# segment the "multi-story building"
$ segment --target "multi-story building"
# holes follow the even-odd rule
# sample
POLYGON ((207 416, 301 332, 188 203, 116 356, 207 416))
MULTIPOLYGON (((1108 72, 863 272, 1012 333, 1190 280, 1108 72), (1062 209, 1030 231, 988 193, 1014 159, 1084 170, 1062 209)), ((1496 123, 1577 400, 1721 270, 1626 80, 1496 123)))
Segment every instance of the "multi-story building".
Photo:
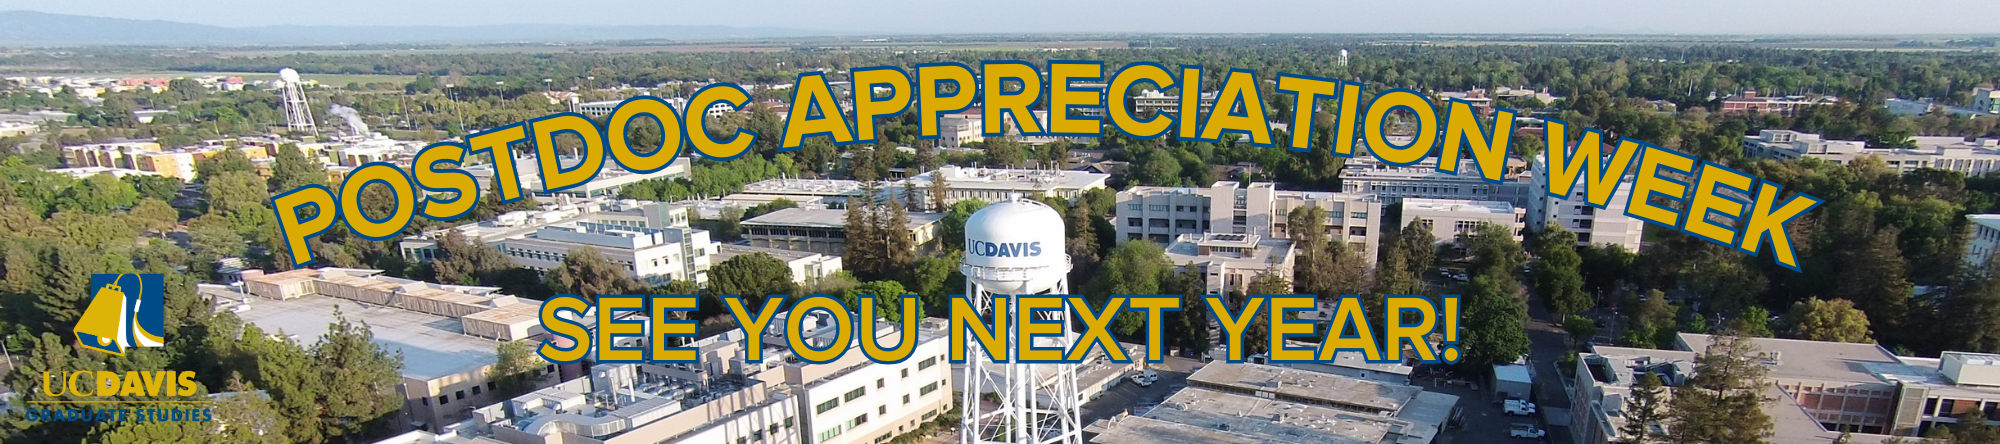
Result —
POLYGON ((1268 238, 1253 234, 1202 233, 1181 235, 1165 249, 1168 260, 1180 267, 1191 267, 1205 276, 1206 294, 1226 294, 1230 292, 1247 292, 1248 286, 1262 274, 1269 273, 1291 279, 1296 255, 1291 240, 1283 238, 1268 238))
POLYGON ((1406 227, 1417 221, 1429 227, 1438 244, 1456 243, 1461 237, 1476 233, 1480 224, 1491 224, 1506 227, 1517 242, 1523 238, 1527 214, 1526 209, 1514 207, 1506 202, 1407 198, 1402 202, 1401 225, 1406 227))
MULTIPOLYGON (((846 210, 787 208, 742 221, 743 239, 750 241, 751 246, 818 253, 839 256, 845 252, 846 210)), ((912 213, 907 214, 909 224, 905 228, 909 230, 918 249, 925 251, 936 247, 936 236, 943 213, 912 213)))
MULTIPOLYGON (((243 274, 245 292, 252 297, 235 304, 218 303, 219 309, 227 309, 266 332, 310 345, 341 317, 359 324, 364 319, 377 345, 406 356, 398 389, 406 402, 403 411, 418 429, 432 431, 469 418, 470 407, 493 402, 495 384, 487 378, 488 369, 495 363, 497 346, 503 341, 540 341, 545 332, 539 324, 537 303, 498 293, 496 288, 437 284, 383 276, 380 270, 325 268, 292 270, 268 275, 254 269, 243 274)), ((557 365, 548 365, 540 382, 549 385, 560 379, 557 365)), ((580 373, 580 367, 563 366, 562 373, 580 373)), ((589 326, 595 319, 573 319, 589 326)))
MULTIPOLYGON (((2000 418, 2000 355, 1945 351, 1940 358, 1899 356, 1878 345, 1750 337, 1763 366, 1769 370, 1768 400, 1762 408, 1774 421, 1774 433, 1766 438, 1775 444, 1820 444, 1838 442, 1877 442, 1893 436, 1921 437, 1933 428, 1956 423, 1969 416, 1991 422, 2000 418)), ((1619 430, 1624 423, 1626 403, 1639 374, 1654 373, 1672 390, 1694 375, 1696 355, 1715 341, 1713 336, 1685 333, 1678 336, 1676 351, 1599 346, 1577 360, 1571 431, 1579 444, 1622 442, 1619 430)))
MULTIPOLYGON (((661 169, 650 173, 632 173, 608 159, 595 178, 575 187, 551 193, 545 191, 539 171, 539 159, 534 156, 520 156, 513 160, 519 185, 523 192, 534 196, 557 197, 563 196, 580 198, 609 197, 617 196, 623 187, 639 182, 654 179, 680 179, 689 177, 693 157, 680 157, 661 169)), ((463 167, 467 172, 473 175, 484 193, 491 193, 495 180, 496 169, 489 162, 463 167)), ((578 165, 582 160, 572 157, 562 157, 557 161, 563 165, 578 165)))
POLYGON ((1545 196, 1542 200, 1546 218, 1531 220, 1531 227, 1539 230, 1553 223, 1577 235, 1577 246, 1589 246, 1603 244, 1616 244, 1631 252, 1637 252, 1643 245, 1644 222, 1625 214, 1633 185, 1629 177, 1615 190, 1603 210, 1588 204, 1587 190, 1580 186, 1573 188, 1571 195, 1564 199, 1545 196))
POLYGON ((810 252, 761 247, 737 245, 720 245, 718 254, 712 259, 718 264, 736 256, 751 254, 766 254, 786 263, 790 271, 791 280, 799 284, 807 284, 833 275, 842 269, 841 257, 810 252))
POLYGON ((800 443, 796 403, 788 391, 754 380, 737 383, 704 384, 674 379, 647 371, 658 367, 649 364, 615 363, 593 366, 588 378, 579 378, 472 410, 472 420, 453 425, 444 436, 423 436, 436 442, 479 444, 538 444, 561 443, 594 444, 675 444, 757 442, 772 444, 800 443))
POLYGON ((1120 241, 1146 240, 1165 245, 1184 235, 1206 233, 1253 234, 1266 238, 1290 238, 1286 220, 1293 209, 1309 206, 1321 208, 1327 213, 1325 230, 1335 239, 1347 242, 1350 248, 1359 249, 1372 263, 1379 240, 1379 223, 1382 204, 1367 194, 1291 191, 1277 190, 1274 183, 1262 182, 1243 186, 1233 181, 1219 181, 1206 188, 1136 187, 1118 193, 1114 220, 1120 241))
POLYGON ((1005 200, 1017 195, 1024 197, 1050 196, 1073 200, 1088 190, 1105 187, 1110 175, 1085 171, 970 168, 944 165, 936 170, 910 177, 908 186, 892 185, 884 188, 904 188, 916 193, 921 201, 928 202, 932 181, 943 180, 947 186, 946 203, 952 203, 968 199, 978 199, 988 202, 1005 200))
MULTIPOLYGON (((587 247, 594 248, 606 259, 626 270, 627 275, 655 285, 677 280, 705 283, 719 245, 711 240, 708 231, 689 228, 685 207, 671 204, 628 200, 589 200, 550 207, 542 210, 507 213, 493 219, 451 228, 468 239, 499 250, 519 266, 545 273, 558 267, 571 252, 587 247)), ((438 231, 402 240, 399 247, 406 258, 418 261, 435 259, 438 231)))
POLYGON ((1986 84, 1975 87, 1972 91, 1968 105, 1974 111, 1991 114, 2000 114, 2000 90, 1996 90, 1992 84, 1986 84))
MULTIPOLYGON (((745 185, 742 194, 781 197, 803 204, 807 202, 818 201, 820 207, 837 209, 844 208, 849 200, 858 198, 865 193, 862 182, 855 180, 778 178, 763 180, 745 185)), ((884 183, 878 189, 875 196, 878 201, 887 201, 891 199, 901 199, 904 187, 896 183, 884 183)))
MULTIPOLYGON (((583 114, 594 119, 602 119, 613 113, 624 100, 612 100, 610 101, 584 102, 575 104, 573 111, 583 114)), ((726 103, 718 102, 712 104, 704 111, 704 115, 711 118, 720 117, 734 111, 734 107, 726 103)), ((685 98, 672 97, 661 99, 677 110, 681 111, 685 115, 687 103, 685 98)))
POLYGON ((1419 387, 1266 365, 1216 362, 1205 365, 1188 377, 1188 386, 1173 394, 1158 406, 1139 413, 1122 413, 1087 425, 1083 430, 1085 442, 1097 444, 1320 443, 1343 444, 1426 444, 1435 442, 1447 422, 1459 411, 1457 396, 1425 391, 1419 387))
POLYGON ((1760 96, 1756 90, 1747 90, 1740 94, 1724 98, 1722 104, 1722 112, 1726 114, 1733 113, 1773 113, 1788 116, 1794 115, 1798 110, 1809 107, 1835 103, 1839 99, 1828 96, 1788 96, 1780 97, 1760 96))
POLYGON ((1384 205, 1394 205, 1406 198, 1419 198, 1485 201, 1502 201, 1519 208, 1529 208, 1538 194, 1530 172, 1510 173, 1503 176, 1503 182, 1498 184, 1487 182, 1480 175, 1478 168, 1468 161, 1459 168, 1460 174, 1437 172, 1434 163, 1425 163, 1404 167, 1395 167, 1364 160, 1341 170, 1340 175, 1344 192, 1375 194, 1384 205))
POLYGON ((1988 263, 1993 254, 2000 245, 2000 214, 1974 214, 1965 216, 1971 224, 1971 234, 1967 244, 1964 256, 1966 264, 1975 267, 1981 267, 1988 263))
POLYGON ((1953 136, 1921 136, 1911 138, 1917 148, 1889 148, 1869 147, 1862 141, 1823 140, 1820 135, 1787 130, 1761 130, 1757 136, 1747 136, 1744 144, 1747 151, 1761 157, 1776 159, 1813 158, 1843 165, 1863 157, 1871 156, 1879 158, 1891 168, 1900 172, 1908 172, 1923 168, 1943 169, 1971 175, 1981 175, 2000 169, 2000 138, 1984 138, 1972 141, 1953 136))

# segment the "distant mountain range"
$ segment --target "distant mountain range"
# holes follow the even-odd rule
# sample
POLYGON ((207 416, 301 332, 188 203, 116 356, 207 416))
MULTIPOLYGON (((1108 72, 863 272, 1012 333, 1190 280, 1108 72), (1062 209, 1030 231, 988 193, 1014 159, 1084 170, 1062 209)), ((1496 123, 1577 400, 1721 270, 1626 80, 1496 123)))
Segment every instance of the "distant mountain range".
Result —
POLYGON ((569 42, 661 39, 666 40, 701 40, 735 38, 791 37, 832 34, 828 32, 780 28, 740 28, 720 26, 601 26, 530 24, 467 26, 271 26, 234 28, 156 20, 136 20, 47 13, 31 11, 0 11, 0 46, 74 46, 119 45, 173 46, 194 45, 244 46, 257 45, 315 45, 419 43, 569 42))

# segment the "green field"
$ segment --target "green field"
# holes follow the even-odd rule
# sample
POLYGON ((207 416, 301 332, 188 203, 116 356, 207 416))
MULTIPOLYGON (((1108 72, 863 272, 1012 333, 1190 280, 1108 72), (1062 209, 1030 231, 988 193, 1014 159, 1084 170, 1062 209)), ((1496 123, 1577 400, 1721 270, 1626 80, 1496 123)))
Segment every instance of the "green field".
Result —
MULTIPOLYGON (((94 77, 116 78, 135 77, 164 77, 169 78, 219 76, 242 76, 246 81, 269 80, 277 78, 277 73, 209 72, 171 71, 131 71, 125 72, 43 73, 6 74, 6 76, 43 76, 94 77)), ((301 73, 303 79, 317 81, 323 85, 338 87, 353 82, 363 83, 380 82, 407 83, 414 80, 414 76, 404 75, 346 74, 319 74, 301 73)))

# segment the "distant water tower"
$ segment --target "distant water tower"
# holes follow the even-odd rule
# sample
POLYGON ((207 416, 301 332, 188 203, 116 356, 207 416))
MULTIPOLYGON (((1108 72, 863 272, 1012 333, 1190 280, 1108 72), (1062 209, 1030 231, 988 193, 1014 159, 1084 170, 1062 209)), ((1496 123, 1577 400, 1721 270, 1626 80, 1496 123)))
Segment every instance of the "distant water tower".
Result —
POLYGON ((1339 57, 1337 62, 1339 67, 1344 67, 1348 66, 1349 58, 1349 51, 1344 48, 1339 51, 1339 57))
POLYGON ((294 134, 308 133, 318 135, 311 113, 307 98, 302 89, 301 80, 298 73, 289 67, 278 71, 281 90, 281 98, 286 117, 287 129, 294 134))
MULTIPOLYGON (((1079 398, 1076 379, 1077 364, 1033 364, 1017 362, 1014 352, 1005 363, 990 363, 978 341, 966 341, 968 365, 964 366, 963 408, 961 444, 1011 443, 1016 444, 1082 444, 1079 398), (985 407, 981 395, 990 391, 999 397, 995 407, 985 407)), ((1018 305, 1010 301, 1007 313, 990 313, 993 298, 1041 294, 1068 294, 1067 274, 1072 267, 1065 248, 1064 221, 1058 212, 1044 203, 1018 197, 986 206, 968 218, 961 271, 967 278, 967 298, 984 316, 1015 318, 1018 305)), ((1060 337, 1037 337, 1035 346, 1067 350, 1077 340, 1066 315, 1061 311, 1032 315, 1038 320, 1059 321, 1063 328, 1060 337)), ((1014 339, 1018 324, 1010 321, 1008 332, 995 332, 1014 339)))

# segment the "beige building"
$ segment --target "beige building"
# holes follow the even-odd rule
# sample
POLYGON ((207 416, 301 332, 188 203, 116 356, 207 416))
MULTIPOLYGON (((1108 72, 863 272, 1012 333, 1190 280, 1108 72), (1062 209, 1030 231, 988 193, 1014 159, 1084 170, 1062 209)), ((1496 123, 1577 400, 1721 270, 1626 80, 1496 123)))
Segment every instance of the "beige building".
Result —
POLYGON ((1379 243, 1379 225, 1382 204, 1371 195, 1359 194, 1277 190, 1274 183, 1261 182, 1243 186, 1233 181, 1219 181, 1206 188, 1134 187, 1118 193, 1114 221, 1121 241, 1144 240, 1167 245, 1183 235, 1208 233, 1255 234, 1262 238, 1281 239, 1290 237, 1286 221, 1292 209, 1309 206, 1321 208, 1327 213, 1325 231, 1335 239, 1347 242, 1350 248, 1358 250, 1372 263, 1379 243))
MULTIPOLYGON (((744 239, 751 242, 751 246, 796 251, 803 251, 836 256, 844 254, 846 240, 846 210, 789 208, 780 210, 741 222, 744 239)), ((906 229, 910 230, 915 244, 920 251, 936 247, 936 234, 944 213, 923 213, 913 212, 908 214, 909 223, 906 229)))
MULTIPOLYGON (((432 432, 470 417, 471 407, 493 402, 494 383, 485 376, 496 359, 495 351, 502 341, 532 341, 544 333, 537 317, 539 304, 498 293, 496 288, 446 285, 382 276, 379 270, 324 268, 266 274, 253 270, 243 276, 245 292, 256 297, 219 305, 268 333, 310 345, 340 316, 354 323, 365 322, 378 345, 404 356, 403 381, 398 388, 406 402, 403 410, 411 427, 432 432)), ((543 383, 554 383, 558 366, 551 364, 544 371, 543 383)), ((588 326, 593 320, 581 319, 588 326)))
POLYGON ((1420 387, 1265 365, 1212 362, 1188 376, 1188 386, 1166 398, 1159 406, 1139 412, 1121 413, 1085 426, 1084 441, 1097 444, 1203 444, 1226 443, 1342 444, 1426 444, 1435 442, 1443 428, 1459 411, 1457 396, 1425 391, 1420 387))
POLYGON ((1402 204, 1402 227, 1418 221, 1429 228, 1439 245, 1457 242, 1460 236, 1474 234, 1481 223, 1489 223, 1508 228, 1516 241, 1522 240, 1527 216, 1526 209, 1514 207, 1506 202, 1405 198, 1402 204))
POLYGON ((943 166, 936 170, 911 177, 908 185, 891 184, 884 187, 909 189, 918 194, 921 201, 928 202, 932 181, 944 180, 948 189, 946 200, 947 204, 969 199, 979 199, 986 202, 996 202, 1008 199, 1015 195, 1026 197, 1050 196, 1074 200, 1090 189, 1104 188, 1110 175, 1085 171, 973 168, 943 166))
MULTIPOLYGON (((1774 420, 1774 433, 1766 439, 1775 444, 1821 444, 1839 442, 1843 433, 1850 433, 1845 442, 1878 442, 1893 436, 1916 437, 1970 415, 1992 422, 2000 416, 2000 355, 1946 351, 1938 358, 1899 356, 1878 345, 1750 337, 1763 366, 1769 370, 1768 400, 1762 408, 1774 420)), ((1715 340, 1711 335, 1679 334, 1676 351, 1598 346, 1577 361, 1571 432, 1579 444, 1620 442, 1619 430, 1625 423, 1624 409, 1639 375, 1650 373, 1659 376, 1672 392, 1696 372, 1695 357, 1715 340)))
POLYGON ((1296 255, 1291 241, 1283 238, 1267 238, 1253 234, 1204 233, 1180 235, 1175 242, 1166 247, 1166 258, 1178 267, 1191 267, 1203 275, 1207 294, 1227 294, 1231 292, 1247 292, 1248 286, 1262 274, 1269 273, 1284 277, 1288 282, 1292 277, 1296 255))

